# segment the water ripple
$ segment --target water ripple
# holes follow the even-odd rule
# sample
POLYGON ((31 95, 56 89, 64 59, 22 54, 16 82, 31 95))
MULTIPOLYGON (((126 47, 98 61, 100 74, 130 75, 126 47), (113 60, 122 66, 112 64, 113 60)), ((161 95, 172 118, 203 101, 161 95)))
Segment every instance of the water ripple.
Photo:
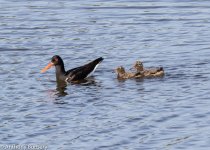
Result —
POLYGON ((76 150, 81 149, 124 149, 193 149, 208 149, 209 145, 209 95, 210 68, 209 21, 209 1, 184 0, 162 1, 146 0, 141 1, 133 0, 128 2, 124 0, 96 1, 76 1, 56 0, 32 1, 2 0, 0 7, 0 53, 0 80, 1 84, 0 105, 0 123, 1 131, 0 144, 30 144, 47 145, 49 149, 76 150), (62 56, 67 70, 101 56, 105 58, 92 77, 79 84, 57 85, 53 68, 44 74, 40 74, 40 70, 46 65, 54 54, 62 56), (163 66, 165 71, 165 76, 161 78, 119 81, 113 71, 118 66, 123 66, 127 69, 131 68, 136 60, 143 60, 145 68, 163 66))

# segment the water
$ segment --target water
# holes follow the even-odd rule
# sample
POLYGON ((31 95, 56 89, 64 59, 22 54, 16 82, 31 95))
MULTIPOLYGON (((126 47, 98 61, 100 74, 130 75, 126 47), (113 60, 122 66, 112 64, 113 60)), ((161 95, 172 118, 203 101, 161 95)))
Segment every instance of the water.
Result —
POLYGON ((210 77, 209 73, 210 67, 210 21, 210 1, 186 0, 181 2, 177 0, 162 0, 157 2, 153 0, 145 0, 141 1, 133 0, 129 2, 124 0, 94 1, 89 0, 85 1, 49 0, 38 1, 26 0, 22 1, 12 0, 0 0, 0 81, 1 85, 0 98, 0 146, 15 144, 22 145, 31 144, 48 146, 48 149, 80 150, 159 150, 188 149, 205 150, 210 148, 210 108, 209 94, 210 88, 210 77), (56 54, 60 55, 64 59, 66 70, 75 67, 101 56, 105 58, 91 79, 92 83, 88 84, 70 85, 65 88, 56 87, 54 68, 44 74, 40 74, 40 70, 49 62, 51 57, 56 54), (122 82, 117 80, 112 70, 121 65, 130 68, 136 60, 143 60, 145 67, 156 66, 163 66, 166 73, 165 77, 160 79, 130 80, 122 82))

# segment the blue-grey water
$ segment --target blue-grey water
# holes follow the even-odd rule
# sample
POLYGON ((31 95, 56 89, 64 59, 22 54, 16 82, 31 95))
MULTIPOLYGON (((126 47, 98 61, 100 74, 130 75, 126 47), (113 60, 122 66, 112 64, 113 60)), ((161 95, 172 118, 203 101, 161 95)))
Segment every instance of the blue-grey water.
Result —
POLYGON ((1 147, 14 144, 21 145, 33 144, 47 146, 49 150, 176 150, 180 149, 189 150, 208 150, 210 146, 210 21, 210 1, 206 0, 133 0, 129 1, 121 0, 79 0, 75 1, 63 0, 21 0, 0 0, 0 134, 0 143, 1 147), (64 88, 57 87, 55 77, 54 68, 44 74, 40 74, 40 70, 46 65, 54 54, 60 55, 64 60, 66 69, 70 69, 88 62, 101 56, 105 59, 97 69, 89 84, 71 84, 64 88), (137 59, 144 62, 145 67, 163 66, 166 73, 164 78, 118 81, 113 71, 117 66, 123 65, 127 69, 131 67, 137 59))

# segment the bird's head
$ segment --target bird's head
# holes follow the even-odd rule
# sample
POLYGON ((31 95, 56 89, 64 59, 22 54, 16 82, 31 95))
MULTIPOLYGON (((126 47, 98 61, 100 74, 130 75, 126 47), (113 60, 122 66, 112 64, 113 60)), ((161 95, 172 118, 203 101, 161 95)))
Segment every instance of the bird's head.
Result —
POLYGON ((41 70, 41 73, 44 73, 45 72, 53 66, 61 65, 62 66, 63 65, 63 61, 61 57, 57 55, 54 55, 51 59, 51 60, 46 67, 41 70))

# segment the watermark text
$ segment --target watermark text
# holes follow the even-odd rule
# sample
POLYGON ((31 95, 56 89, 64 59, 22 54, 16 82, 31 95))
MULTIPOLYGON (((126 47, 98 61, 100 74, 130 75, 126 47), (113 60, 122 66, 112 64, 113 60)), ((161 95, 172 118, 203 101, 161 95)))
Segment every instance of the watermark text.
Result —
POLYGON ((49 148, 45 145, 43 145, 29 144, 24 145, 18 144, 7 144, 3 145, 5 144, 0 144, 0 150, 46 150, 49 148))

